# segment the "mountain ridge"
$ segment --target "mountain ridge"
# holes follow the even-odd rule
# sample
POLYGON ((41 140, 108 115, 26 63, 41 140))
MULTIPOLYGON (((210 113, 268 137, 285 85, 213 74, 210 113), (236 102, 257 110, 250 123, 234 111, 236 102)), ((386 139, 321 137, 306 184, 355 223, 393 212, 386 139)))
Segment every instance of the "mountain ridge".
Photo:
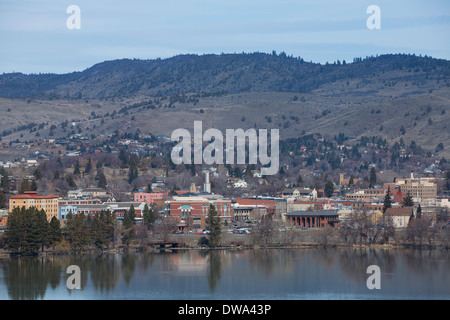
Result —
POLYGON ((143 96, 164 96, 181 93, 208 92, 242 93, 247 92, 278 92, 309 93, 339 81, 351 81, 355 79, 368 79, 374 82, 379 75, 389 75, 390 81, 416 81, 427 82, 431 78, 442 80, 449 86, 450 61, 441 59, 402 54, 390 54, 373 57, 357 58, 351 63, 337 61, 332 64, 321 64, 305 61, 299 57, 288 56, 283 52, 279 54, 274 53, 270 54, 265 53, 215 54, 194 55, 196 54, 179 55, 165 59, 142 60, 138 59, 122 59, 100 62, 84 70, 63 74, 32 74, 12 73, 0 75, 0 97, 9 98, 64 98, 68 99, 85 98, 98 99, 143 96))

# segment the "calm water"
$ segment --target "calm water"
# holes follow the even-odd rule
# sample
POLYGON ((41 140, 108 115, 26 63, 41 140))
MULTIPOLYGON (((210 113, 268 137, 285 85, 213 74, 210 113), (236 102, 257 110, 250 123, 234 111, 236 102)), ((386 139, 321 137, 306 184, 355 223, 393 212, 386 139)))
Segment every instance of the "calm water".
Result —
POLYGON ((214 251, 208 252, 192 251, 172 253, 113 255, 106 255, 98 257, 63 257, 6 259, 0 261, 0 299, 155 299, 160 300, 185 299, 189 300, 208 299, 222 300, 259 299, 269 300, 288 299, 450 299, 450 261, 448 252, 400 250, 298 249, 275 250, 214 251), (369 265, 378 265, 381 269, 381 290, 369 290, 365 284, 369 275, 366 271, 369 265), (69 275, 65 272, 69 265, 78 265, 81 270, 81 290, 68 290, 66 284, 69 275))

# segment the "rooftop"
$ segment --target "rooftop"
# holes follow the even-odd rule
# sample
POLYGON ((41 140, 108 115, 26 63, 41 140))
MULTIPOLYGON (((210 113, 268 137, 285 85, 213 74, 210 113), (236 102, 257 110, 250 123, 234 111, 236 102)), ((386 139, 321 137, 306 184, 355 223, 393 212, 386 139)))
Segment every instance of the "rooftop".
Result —
POLYGON ((286 213, 286 216, 306 217, 315 216, 337 216, 339 215, 337 211, 335 210, 324 210, 320 211, 295 211, 286 213))
POLYGON ((10 197, 10 199, 55 199, 60 198, 57 196, 52 194, 48 195, 37 195, 37 192, 33 191, 25 191, 24 194, 15 195, 10 197))

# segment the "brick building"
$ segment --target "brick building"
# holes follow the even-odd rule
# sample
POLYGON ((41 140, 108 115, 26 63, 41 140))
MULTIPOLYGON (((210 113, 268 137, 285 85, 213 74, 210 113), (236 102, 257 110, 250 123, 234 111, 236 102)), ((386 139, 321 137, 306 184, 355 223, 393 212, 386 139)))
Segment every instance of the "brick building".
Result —
POLYGON ((167 199, 169 196, 169 192, 156 192, 146 193, 142 191, 133 194, 134 201, 137 202, 142 202, 153 203, 157 200, 167 199))
POLYGON ((211 205, 215 206, 218 215, 221 219, 222 223, 231 223, 232 207, 231 200, 223 197, 219 195, 215 195, 207 193, 188 193, 183 195, 174 197, 165 201, 164 210, 164 215, 171 219, 175 218, 179 223, 179 229, 182 230, 187 227, 189 229, 204 229, 205 225, 205 220, 209 212, 209 206, 211 205))

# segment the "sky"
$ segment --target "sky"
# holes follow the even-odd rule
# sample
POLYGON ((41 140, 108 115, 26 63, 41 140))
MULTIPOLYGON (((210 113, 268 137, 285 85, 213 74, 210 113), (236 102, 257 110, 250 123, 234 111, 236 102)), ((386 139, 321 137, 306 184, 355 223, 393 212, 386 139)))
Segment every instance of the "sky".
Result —
POLYGON ((85 70, 95 64, 108 60, 128 58, 146 59, 167 58, 182 54, 205 54, 265 52, 270 54, 273 50, 317 63, 333 62, 337 60, 351 62, 354 58, 374 55, 404 53, 429 56, 450 60, 450 0, 308 0, 147 0, 0 0, 0 73, 20 72, 25 73, 66 73, 85 70), (367 23, 375 12, 366 12, 370 5, 376 5, 380 10, 380 29, 369 29, 367 23), (78 20, 74 20, 74 11, 66 11, 71 4, 79 7, 78 20), (79 21, 79 29, 68 28, 67 21, 79 21))

